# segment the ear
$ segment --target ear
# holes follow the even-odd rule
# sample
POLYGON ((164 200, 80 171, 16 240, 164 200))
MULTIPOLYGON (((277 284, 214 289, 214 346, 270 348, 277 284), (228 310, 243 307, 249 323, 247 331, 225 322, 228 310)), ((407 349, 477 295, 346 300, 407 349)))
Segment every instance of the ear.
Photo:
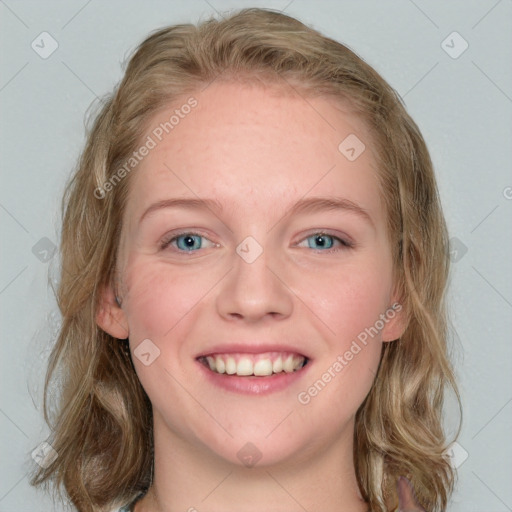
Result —
POLYGON ((115 294, 111 286, 104 285, 101 289, 98 304, 96 315, 96 323, 100 328, 115 338, 120 339, 124 339, 128 338, 129 330, 127 319, 125 314, 121 307, 117 303, 115 294))
POLYGON ((385 318, 385 325, 382 331, 382 342, 390 342, 396 340, 401 337, 406 329, 408 323, 407 320, 406 308, 398 301, 393 301, 384 314, 385 318))

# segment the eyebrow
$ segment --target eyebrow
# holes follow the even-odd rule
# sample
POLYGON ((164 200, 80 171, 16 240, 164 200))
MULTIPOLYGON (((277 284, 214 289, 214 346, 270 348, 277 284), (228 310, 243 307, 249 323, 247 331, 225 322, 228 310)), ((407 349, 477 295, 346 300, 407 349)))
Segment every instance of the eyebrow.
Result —
MULTIPOLYGON (((310 213, 314 213, 324 211, 347 211, 355 214, 375 228, 375 225, 371 216, 368 211, 356 203, 346 198, 332 197, 311 197, 301 199, 290 208, 285 217, 299 214, 310 213)), ((219 213, 223 211, 223 206, 217 199, 199 198, 171 198, 159 201, 149 206, 142 215, 139 220, 139 224, 149 215, 156 211, 167 208, 176 208, 202 210, 208 210, 219 213)))

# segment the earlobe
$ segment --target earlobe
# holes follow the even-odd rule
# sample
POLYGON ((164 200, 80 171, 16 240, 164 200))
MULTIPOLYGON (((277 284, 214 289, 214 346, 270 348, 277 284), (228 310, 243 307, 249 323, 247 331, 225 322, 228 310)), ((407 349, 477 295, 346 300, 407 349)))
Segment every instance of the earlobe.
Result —
POLYGON ((385 313, 385 325, 382 331, 382 342, 388 342, 395 341, 401 337, 405 331, 407 326, 407 316, 405 308, 400 302, 393 302, 387 309, 385 313))
POLYGON ((128 338, 129 330, 126 316, 118 301, 114 292, 110 286, 104 286, 101 289, 97 307, 96 318, 97 325, 103 330, 115 338, 120 339, 124 339, 128 338))

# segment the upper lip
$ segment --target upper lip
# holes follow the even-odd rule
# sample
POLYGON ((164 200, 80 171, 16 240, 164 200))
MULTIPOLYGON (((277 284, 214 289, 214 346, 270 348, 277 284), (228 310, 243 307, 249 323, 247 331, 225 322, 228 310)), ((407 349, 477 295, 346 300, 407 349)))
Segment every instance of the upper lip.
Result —
POLYGON ((196 359, 202 357, 212 354, 241 353, 254 354, 259 354, 269 352, 282 352, 295 353, 303 356, 309 359, 311 359, 309 355, 301 349, 297 347, 288 345, 278 344, 248 343, 231 343, 229 344, 224 344, 216 345, 202 351, 195 356, 196 359))

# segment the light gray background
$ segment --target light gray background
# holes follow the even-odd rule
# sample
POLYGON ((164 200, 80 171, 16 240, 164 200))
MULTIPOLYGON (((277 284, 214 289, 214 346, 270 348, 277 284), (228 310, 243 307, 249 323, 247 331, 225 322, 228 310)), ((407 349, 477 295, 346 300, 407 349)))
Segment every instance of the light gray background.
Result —
MULTIPOLYGON (((206 0, 134 2, 0 0, 1 73, 0 77, 1 163, 0 220, 2 243, 0 283, 1 322, 0 473, 0 512, 54 511, 51 500, 29 486, 26 478, 31 452, 49 434, 41 418, 41 392, 46 360, 59 319, 47 276, 58 269, 57 257, 45 252, 44 237, 59 245, 59 204, 65 180, 73 168, 84 141, 84 116, 92 101, 110 91, 122 76, 121 61, 151 31, 170 23, 193 22, 233 8, 260 6, 282 10, 347 45, 375 67, 404 98, 407 108, 422 130, 433 158, 454 250, 450 297, 452 304, 454 355, 464 406, 464 424, 459 443, 469 456, 460 466, 457 490, 448 511, 459 512, 503 512, 512 510, 512 371, 512 281, 511 277, 512 143, 512 0, 428 1, 419 0, 314 2, 281 0, 258 2, 206 0), (45 60, 30 47, 42 31, 48 31, 58 43, 58 49, 45 60), (461 39, 448 39, 452 57, 442 47, 442 41, 455 30, 470 46, 457 58, 451 58, 463 48, 461 39)), ((452 409, 447 414, 447 423, 451 423, 452 409)))

